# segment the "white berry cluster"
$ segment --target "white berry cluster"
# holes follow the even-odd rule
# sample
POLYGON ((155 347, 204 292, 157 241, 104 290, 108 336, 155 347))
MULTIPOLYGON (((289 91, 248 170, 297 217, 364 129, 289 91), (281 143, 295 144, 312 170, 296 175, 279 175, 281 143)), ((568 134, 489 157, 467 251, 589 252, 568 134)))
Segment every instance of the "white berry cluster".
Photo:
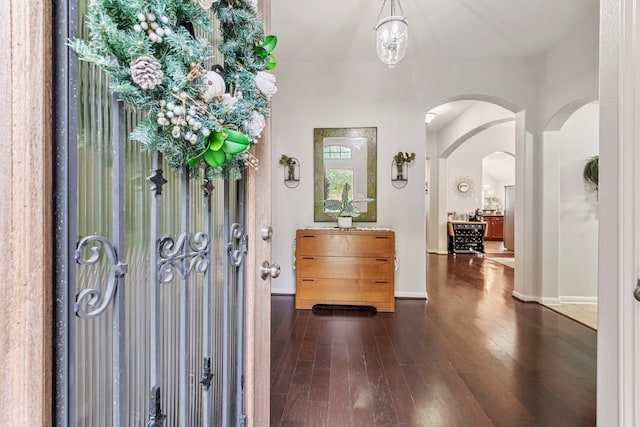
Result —
POLYGON ((248 150, 239 154, 239 158, 243 161, 249 166, 257 170, 259 169, 259 160, 248 150))
MULTIPOLYGON (((139 13, 137 16, 139 24, 134 25, 134 31, 140 33, 138 32, 146 31, 150 41, 156 43, 162 43, 164 37, 171 34, 171 30, 168 26, 162 27, 157 21, 157 16, 150 12, 148 13, 139 13)), ((160 16, 159 21, 163 24, 169 24, 169 19, 165 16, 160 16)))
MULTIPOLYGON (((161 108, 157 115, 157 123, 162 126, 168 126, 173 125, 172 134, 174 138, 182 138, 194 145, 197 143, 197 133, 199 130, 204 137, 210 135, 210 130, 204 127, 200 119, 203 113, 197 106, 192 104, 186 109, 185 103, 179 104, 170 101, 160 100, 160 106, 161 108)), ((186 100, 186 94, 181 94, 180 98, 186 100)))

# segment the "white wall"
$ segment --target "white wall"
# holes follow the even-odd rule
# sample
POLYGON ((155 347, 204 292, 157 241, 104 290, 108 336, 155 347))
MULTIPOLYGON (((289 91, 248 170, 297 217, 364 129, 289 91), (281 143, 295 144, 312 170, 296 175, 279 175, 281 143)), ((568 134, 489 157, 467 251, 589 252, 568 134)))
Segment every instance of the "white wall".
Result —
POLYGON ((520 269, 516 263, 515 281, 525 285, 515 289, 514 296, 527 301, 542 301, 550 297, 557 297, 557 284, 546 279, 550 276, 555 277, 557 273, 554 269, 554 253, 558 251, 550 228, 554 229, 557 213, 553 196, 548 199, 547 186, 554 183, 551 179, 546 181, 546 161, 557 161, 553 154, 544 152, 548 147, 544 142, 543 132, 566 106, 576 104, 576 108, 587 100, 596 100, 598 96, 598 30, 598 13, 585 17, 585 23, 547 52, 540 56, 537 66, 539 79, 538 84, 539 97, 537 117, 530 117, 527 113, 527 130, 534 129, 524 148, 526 158, 518 159, 524 163, 520 169, 524 174, 526 184, 521 192, 517 190, 516 199, 523 198, 519 205, 523 207, 525 217, 519 220, 516 215, 516 246, 518 246, 518 235, 523 236, 529 246, 526 250, 528 255, 520 269), (526 227, 518 234, 518 227, 526 227))
MULTIPOLYGON (((376 126, 378 130, 378 222, 363 225, 393 228, 397 233, 399 268, 396 275, 396 295, 425 297, 426 289, 424 179, 426 149, 424 133, 424 112, 446 99, 466 93, 482 93, 503 98, 522 105, 535 105, 535 71, 531 58, 517 59, 438 62, 426 64, 404 62, 391 71, 378 62, 334 63, 323 64, 307 63, 279 63, 276 70, 279 90, 273 101, 272 135, 274 160, 284 154, 297 157, 301 163, 301 183, 296 189, 286 188, 283 183, 274 181, 273 196, 273 225, 276 236, 273 243, 273 260, 282 266, 281 276, 271 284, 274 293, 295 293, 295 278, 291 263, 296 228, 313 225, 313 127, 349 127, 376 126), (409 183, 404 189, 396 189, 390 184, 392 155, 400 151, 416 152, 416 160, 409 165, 409 183)), ((282 176, 282 166, 273 161, 274 177, 282 176)))
MULTIPOLYGON (((557 224, 555 230, 557 234, 557 276, 555 280, 557 287, 557 298, 562 302, 595 302, 597 298, 598 222, 597 210, 598 204, 596 193, 587 190, 583 182, 582 173, 586 160, 598 153, 599 113, 598 103, 590 103, 577 110, 566 122, 560 131, 548 132, 545 138, 545 146, 554 146, 557 159, 554 163, 559 171, 554 174, 557 179, 556 184, 552 187, 557 193, 557 224)), ((549 276, 548 280, 555 279, 549 276)))
MULTIPOLYGON (((393 228, 397 232, 399 267, 396 276, 396 296, 425 296, 426 263, 424 250, 425 242, 424 170, 427 153, 424 132, 424 113, 435 106, 456 98, 468 97, 473 99, 494 98, 503 101, 527 113, 516 116, 533 136, 539 133, 535 126, 538 122, 540 63, 538 58, 451 59, 435 58, 430 61, 414 61, 407 58, 394 69, 389 69, 379 62, 279 62, 276 70, 279 92, 274 96, 272 113, 273 165, 274 178, 283 175, 277 160, 281 153, 297 157, 301 163, 301 183, 296 189, 286 188, 283 183, 274 179, 273 198, 273 224, 275 235, 273 243, 273 261, 282 264, 282 275, 272 283, 273 293, 295 293, 295 278, 291 263, 295 229, 313 224, 313 148, 312 133, 314 127, 353 127, 374 126, 378 128, 378 223, 367 225, 393 228), (416 153, 416 159, 409 167, 410 182, 403 190, 392 187, 390 177, 392 155, 399 150, 416 153)), ((531 181, 535 162, 534 149, 523 142, 520 149, 527 159, 522 159, 531 181)), ((597 78, 575 81, 573 87, 586 96, 597 91, 597 78)), ((516 281, 536 280, 533 271, 538 260, 531 260, 531 265, 516 281)), ((442 198, 431 181, 430 194, 431 203, 442 198)), ((432 176, 443 173, 433 159, 431 163, 432 176)), ((535 223, 523 241, 533 242, 535 223)), ((528 285, 523 293, 535 293, 540 285, 528 285)), ((583 32, 597 33, 597 27, 584 27, 583 32)), ((523 126, 515 133, 523 139, 526 132, 523 126)), ((573 60, 570 51, 564 59, 569 63, 573 60)), ((572 89, 568 96, 574 96, 577 91, 572 89)), ((533 246, 525 253, 535 253, 533 246)), ((534 206, 531 201, 523 209, 534 206)), ((523 228, 528 219, 520 221, 523 228)), ((537 193, 531 190, 531 199, 537 193)))
MULTIPOLYGON (((482 207, 483 159, 487 156, 498 151, 515 153, 515 122, 509 122, 488 128, 470 138, 450 155, 448 159, 448 177, 446 185, 448 198, 447 211, 454 211, 460 213, 472 212, 482 207), (473 183, 473 194, 465 197, 460 195, 455 188, 455 183, 458 177, 469 177, 473 183)), ((504 188, 496 189, 495 194, 503 198, 504 188)))
MULTIPOLYGON (((559 164, 559 145, 547 140, 548 131, 558 131, 575 110, 589 101, 598 100, 598 32, 578 30, 540 57, 540 122, 541 132, 535 135, 535 157, 540 159, 535 169, 541 171, 536 178, 536 191, 531 201, 536 210, 536 227, 539 231, 534 237, 537 251, 534 255, 534 262, 542 267, 534 272, 539 276, 535 281, 539 283, 539 287, 526 290, 524 293, 534 296, 537 300, 554 303, 559 301, 558 284, 558 271, 559 247, 558 243, 559 211, 559 185, 560 181, 559 164)), ((589 16, 580 29, 598 27, 598 16, 589 16)))

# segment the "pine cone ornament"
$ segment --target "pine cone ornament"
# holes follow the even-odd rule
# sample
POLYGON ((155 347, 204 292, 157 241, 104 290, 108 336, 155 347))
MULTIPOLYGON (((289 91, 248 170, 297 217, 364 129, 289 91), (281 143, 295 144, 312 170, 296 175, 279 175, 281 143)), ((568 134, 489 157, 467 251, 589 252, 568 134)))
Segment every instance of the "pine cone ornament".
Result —
POLYGON ((161 84, 163 73, 161 68, 161 64, 155 57, 148 55, 143 55, 134 60, 130 65, 132 80, 142 88, 145 89, 152 89, 161 84))

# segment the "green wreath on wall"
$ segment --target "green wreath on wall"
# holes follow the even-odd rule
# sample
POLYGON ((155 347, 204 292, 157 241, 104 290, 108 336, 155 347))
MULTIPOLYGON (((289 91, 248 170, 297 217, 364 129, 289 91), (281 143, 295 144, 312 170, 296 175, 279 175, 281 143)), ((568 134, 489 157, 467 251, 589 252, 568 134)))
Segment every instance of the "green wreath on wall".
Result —
POLYGON ((276 93, 275 76, 267 71, 275 68, 275 59, 272 52, 278 42, 275 36, 265 36, 263 25, 258 19, 255 0, 219 0, 209 5, 218 18, 223 40, 218 49, 224 57, 224 67, 218 65, 207 71, 203 64, 213 53, 213 47, 208 41, 194 37, 194 26, 212 32, 213 24, 206 9, 187 0, 95 0, 90 7, 86 25, 90 31, 89 40, 74 39, 69 44, 80 59, 97 65, 109 76, 111 89, 129 106, 144 113, 144 118, 129 137, 140 142, 144 148, 159 150, 172 168, 178 169, 186 165, 196 168, 209 166, 213 176, 238 177, 244 168, 258 164, 248 149, 258 141, 270 112, 270 98, 276 93))

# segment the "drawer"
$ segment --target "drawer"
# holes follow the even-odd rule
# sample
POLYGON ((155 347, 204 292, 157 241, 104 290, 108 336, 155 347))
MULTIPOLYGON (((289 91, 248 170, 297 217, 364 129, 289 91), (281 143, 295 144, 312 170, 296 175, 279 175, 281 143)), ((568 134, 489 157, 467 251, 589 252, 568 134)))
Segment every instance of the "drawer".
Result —
POLYGON ((343 279, 389 279, 394 276, 393 263, 393 259, 378 257, 374 258, 344 257, 299 256, 296 260, 297 275, 302 278, 320 278, 343 279))
POLYGON ((299 256, 308 255, 325 255, 329 254, 335 257, 372 257, 376 256, 389 257, 393 257, 395 249, 394 236, 392 232, 357 232, 325 233, 312 230, 299 230, 297 236, 296 247, 299 256))
POLYGON ((370 305, 376 307, 381 311, 393 311, 394 305, 394 287, 392 281, 382 280, 369 280, 321 279, 300 279, 297 281, 296 298, 296 308, 310 308, 316 304, 370 305))

